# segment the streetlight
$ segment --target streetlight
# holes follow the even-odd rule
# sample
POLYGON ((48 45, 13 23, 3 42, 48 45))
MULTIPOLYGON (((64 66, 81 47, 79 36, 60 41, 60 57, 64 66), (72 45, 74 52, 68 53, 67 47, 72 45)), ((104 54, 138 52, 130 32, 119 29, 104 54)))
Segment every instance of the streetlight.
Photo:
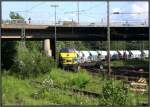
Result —
POLYGON ((54 14, 55 16, 55 28, 54 41, 54 49, 55 47, 54 52, 54 59, 57 61, 56 48, 56 8, 59 6, 57 5, 52 5, 50 6, 55 8, 54 14))

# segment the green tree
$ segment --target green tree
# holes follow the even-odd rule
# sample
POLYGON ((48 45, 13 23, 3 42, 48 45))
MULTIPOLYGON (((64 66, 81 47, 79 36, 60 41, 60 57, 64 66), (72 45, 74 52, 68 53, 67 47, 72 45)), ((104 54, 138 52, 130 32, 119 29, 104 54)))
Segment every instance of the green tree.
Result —
MULTIPOLYGON (((1 45, 2 59, 1 61, 2 69, 8 69, 6 70, 10 69, 11 65, 14 63, 13 59, 16 54, 17 49, 16 51, 17 42, 15 41, 2 41, 1 45)), ((10 12, 9 16, 11 20, 12 19, 25 19, 20 15, 19 14, 19 13, 14 12, 10 12)))
POLYGON ((49 58, 47 55, 42 52, 37 51, 39 50, 33 49, 35 50, 30 50, 27 48, 25 48, 17 47, 17 51, 16 55, 14 59, 15 63, 13 64, 11 68, 11 72, 9 73, 14 74, 17 76, 18 76, 23 79, 26 78, 32 77, 36 77, 41 74, 43 74, 49 72, 50 72, 52 67, 56 67, 56 65, 53 59, 49 58))
POLYGON ((39 51, 42 51, 43 49, 43 41, 26 41, 26 47, 30 50, 34 50, 35 49, 39 51))
POLYGON ((7 70, 10 68, 13 63, 13 57, 14 57, 16 53, 16 48, 15 50, 16 44, 16 42, 14 41, 2 41, 1 44, 1 65, 2 69, 6 69, 7 70))
POLYGON ((13 19, 24 19, 19 13, 11 11, 9 15, 10 18, 13 19))

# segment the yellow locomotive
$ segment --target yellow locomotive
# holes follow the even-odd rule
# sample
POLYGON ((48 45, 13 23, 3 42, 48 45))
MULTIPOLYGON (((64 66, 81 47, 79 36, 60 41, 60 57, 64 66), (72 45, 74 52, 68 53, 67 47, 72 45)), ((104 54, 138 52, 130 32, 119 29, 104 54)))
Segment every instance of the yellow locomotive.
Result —
POLYGON ((59 56, 59 66, 64 69, 70 69, 75 71, 79 70, 78 56, 75 50, 75 49, 66 48, 62 48, 60 51, 59 56))

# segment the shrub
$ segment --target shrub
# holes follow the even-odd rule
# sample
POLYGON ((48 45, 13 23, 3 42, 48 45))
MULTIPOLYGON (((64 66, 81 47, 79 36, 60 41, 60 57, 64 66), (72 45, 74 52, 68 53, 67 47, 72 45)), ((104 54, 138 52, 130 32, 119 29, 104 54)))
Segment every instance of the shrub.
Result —
POLYGON ((48 57, 43 53, 38 52, 40 51, 34 50, 30 51, 26 48, 22 48, 18 47, 17 50, 17 54, 15 58, 14 57, 14 62, 15 62, 11 68, 11 71, 17 75, 18 75, 22 78, 36 77, 41 74, 51 71, 51 68, 55 66, 54 60, 48 57))
POLYGON ((102 101, 104 104, 105 105, 127 105, 128 101, 128 94, 126 90, 124 88, 122 84, 116 84, 112 82, 115 80, 110 80, 112 81, 107 81, 105 85, 102 87, 102 91, 103 95, 102 94, 103 98, 102 101))
POLYGON ((72 77, 71 80, 69 80, 71 84, 72 85, 78 88, 84 88, 87 83, 91 80, 91 76, 89 75, 88 74, 86 71, 81 71, 79 72, 72 77))

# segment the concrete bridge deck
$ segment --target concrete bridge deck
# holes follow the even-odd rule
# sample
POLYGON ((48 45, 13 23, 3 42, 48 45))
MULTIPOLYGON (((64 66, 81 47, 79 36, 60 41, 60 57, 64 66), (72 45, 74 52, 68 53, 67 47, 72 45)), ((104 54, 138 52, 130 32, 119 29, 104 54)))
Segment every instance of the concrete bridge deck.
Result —
MULTIPOLYGON (((1 34, 2 32, 1 39, 4 40, 20 40, 21 32, 21 30, 24 26, 26 33, 26 39, 29 40, 37 40, 52 39, 54 38, 54 34, 55 28, 54 30, 54 25, 48 26, 50 25, 36 25, 24 24, 26 25, 18 24, 2 24, 1 27, 1 34)), ((57 40, 91 40, 96 41, 107 40, 107 27, 105 26, 89 26, 67 25, 65 26, 59 25, 56 26, 57 30, 57 40)), ((127 40, 125 41, 132 40, 148 40, 149 38, 149 30, 148 26, 117 26, 113 27, 111 26, 110 28, 111 40, 127 40)))

